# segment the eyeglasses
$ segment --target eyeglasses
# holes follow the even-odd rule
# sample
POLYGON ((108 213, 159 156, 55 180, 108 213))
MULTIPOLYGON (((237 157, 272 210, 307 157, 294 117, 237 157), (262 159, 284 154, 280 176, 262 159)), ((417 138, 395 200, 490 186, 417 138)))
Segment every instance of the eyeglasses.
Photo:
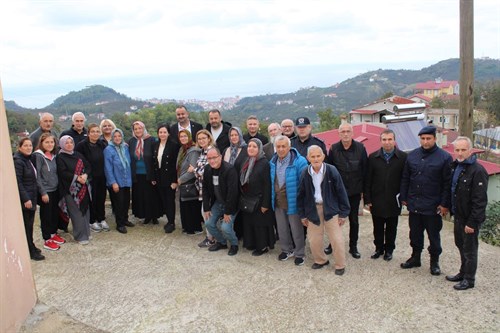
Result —
POLYGON ((291 126, 287 125, 281 126, 283 128, 291 128, 294 126, 289 125, 291 126))
POLYGON ((215 160, 221 156, 222 155, 218 155, 213 157, 208 157, 207 159, 208 161, 215 160))

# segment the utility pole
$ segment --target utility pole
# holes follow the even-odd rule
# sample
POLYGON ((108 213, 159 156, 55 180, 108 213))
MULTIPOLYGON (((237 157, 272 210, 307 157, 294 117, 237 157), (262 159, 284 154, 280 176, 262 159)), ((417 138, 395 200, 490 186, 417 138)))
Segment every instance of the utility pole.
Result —
POLYGON ((473 88, 474 78, 474 42, 473 9, 474 0, 460 0, 460 79, 459 83, 460 85, 459 92, 460 96, 459 119, 459 131, 460 135, 469 137, 472 141, 473 121, 473 102, 474 92, 473 88))

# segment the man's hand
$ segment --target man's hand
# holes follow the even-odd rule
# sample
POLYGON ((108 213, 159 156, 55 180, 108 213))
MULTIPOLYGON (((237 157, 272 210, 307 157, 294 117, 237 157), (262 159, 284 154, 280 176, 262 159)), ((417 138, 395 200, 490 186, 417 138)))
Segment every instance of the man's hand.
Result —
POLYGON ((208 212, 204 212, 205 221, 206 220, 207 220, 211 217, 211 213, 209 210, 208 212))
POLYGON ((440 205, 437 208, 437 213, 442 216, 443 216, 447 215, 449 210, 447 210, 449 209, 440 205))
POLYGON ((225 214, 223 216, 223 220, 225 223, 229 223, 231 220, 231 215, 225 214))
POLYGON ((475 229, 467 226, 466 225, 464 229, 465 233, 470 234, 474 233, 475 229))
POLYGON ((303 218, 302 220, 301 218, 301 223, 306 227, 308 227, 309 221, 307 218, 303 218))
POLYGON ((346 218, 343 218, 339 217, 338 220, 339 225, 342 226, 345 224, 346 220, 346 218))

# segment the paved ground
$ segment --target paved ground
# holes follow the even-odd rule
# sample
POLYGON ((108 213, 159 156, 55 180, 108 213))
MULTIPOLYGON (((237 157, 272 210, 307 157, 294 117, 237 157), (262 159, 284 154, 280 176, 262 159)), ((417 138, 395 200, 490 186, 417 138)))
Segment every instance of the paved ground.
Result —
MULTIPOLYGON (((57 252, 45 253, 47 259, 43 262, 32 262, 39 299, 39 303, 20 332, 324 332, 499 332, 500 248, 481 243, 476 288, 462 292, 456 292, 443 276, 430 276, 428 255, 423 256, 423 267, 404 271, 398 267, 410 254, 406 216, 401 218, 396 250, 392 262, 369 259, 373 250, 370 217, 362 217, 360 232, 360 245, 361 259, 348 258, 346 274, 341 277, 334 275, 332 266, 318 271, 311 269, 312 259, 308 257, 304 266, 296 267, 292 261, 278 262, 278 248, 261 257, 252 257, 250 251, 242 250, 237 256, 229 257, 225 251, 210 253, 196 246, 202 237, 182 235, 178 229, 171 235, 164 234, 162 226, 138 225, 123 236, 114 230, 107 233, 94 234, 90 245, 82 246, 73 241, 68 234, 63 235, 70 241, 57 252)), ((442 233, 444 252, 441 259, 441 266, 444 274, 456 273, 459 266, 459 256, 453 242, 452 224, 447 222, 442 233)), ((347 225, 343 235, 349 235, 347 225)))

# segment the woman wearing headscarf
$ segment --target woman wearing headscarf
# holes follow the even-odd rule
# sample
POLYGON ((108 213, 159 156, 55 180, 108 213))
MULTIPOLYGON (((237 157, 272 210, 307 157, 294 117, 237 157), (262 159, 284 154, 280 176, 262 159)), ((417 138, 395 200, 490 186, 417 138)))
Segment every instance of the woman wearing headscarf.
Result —
POLYGON ((81 244, 85 245, 89 243, 90 233, 90 204, 91 200, 89 184, 91 172, 91 165, 80 153, 74 150, 74 140, 70 135, 65 135, 60 138, 59 143, 60 150, 56 160, 59 185, 59 189, 61 200, 59 204, 66 218, 70 218, 73 226, 73 238, 81 244))
POLYGON ((274 214, 271 208, 271 192, 270 167, 263 151, 262 142, 258 139, 254 138, 249 140, 247 148, 248 156, 246 160, 243 164, 240 173, 240 195, 250 200, 257 200, 258 204, 254 212, 247 212, 241 211, 243 221, 244 231, 243 246, 249 250, 253 250, 252 255, 259 256, 269 251, 269 248, 274 248, 275 239, 274 237, 273 218, 274 214))
POLYGON ((21 201, 22 213, 28 247, 31 259, 37 261, 43 260, 46 258, 41 254, 41 250, 36 247, 33 241, 33 229, 37 200, 37 173, 35 168, 31 161, 31 156, 33 148, 31 140, 28 138, 22 138, 18 143, 18 150, 13 156, 19 193, 21 201))
MULTIPOLYGON (((194 167, 200 155, 201 151, 195 144, 192 139, 191 134, 188 130, 180 130, 178 136, 179 142, 181 146, 177 158, 177 186, 181 186, 183 184, 194 184, 196 179, 194 172, 194 167)), ((201 213, 201 202, 198 197, 183 197, 182 191, 179 196, 180 200, 180 211, 182 228, 185 233, 190 234, 198 233, 202 231, 201 223, 203 220, 201 213)))
POLYGON ((160 215, 166 214, 167 218, 167 224, 165 224, 164 229, 166 233, 172 233, 175 229, 175 215, 176 211, 175 202, 175 190, 177 186, 177 180, 176 163, 179 150, 179 146, 170 136, 170 126, 167 124, 162 124, 158 126, 157 132, 159 140, 153 144, 154 181, 159 190, 160 202, 160 215))
POLYGON ((105 168, 106 184, 109 190, 111 202, 116 222, 118 232, 123 233, 127 233, 126 225, 133 228, 134 224, 128 221, 128 212, 130 204, 130 189, 132 185, 132 180, 130 164, 131 162, 128 146, 124 141, 123 136, 123 132, 119 129, 115 129, 112 133, 112 140, 104 150, 105 168))
POLYGON ((159 223, 158 219, 160 215, 159 210, 159 197, 156 186, 153 184, 154 180, 153 159, 153 144, 156 140, 148 134, 144 124, 140 121, 135 121, 132 126, 133 130, 133 136, 128 142, 131 161, 132 187, 132 214, 137 218, 144 219, 144 224, 152 223, 157 224, 159 223))
POLYGON ((81 153, 90 164, 92 169, 92 178, 90 183, 92 200, 90 210, 90 218, 91 230, 95 232, 109 231, 109 226, 105 220, 106 181, 104 170, 104 150, 108 144, 105 140, 101 139, 101 132, 99 126, 94 123, 90 123, 87 129, 88 136, 76 145, 75 150, 81 153))

